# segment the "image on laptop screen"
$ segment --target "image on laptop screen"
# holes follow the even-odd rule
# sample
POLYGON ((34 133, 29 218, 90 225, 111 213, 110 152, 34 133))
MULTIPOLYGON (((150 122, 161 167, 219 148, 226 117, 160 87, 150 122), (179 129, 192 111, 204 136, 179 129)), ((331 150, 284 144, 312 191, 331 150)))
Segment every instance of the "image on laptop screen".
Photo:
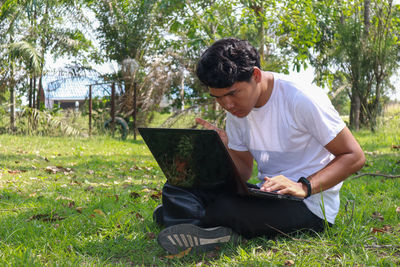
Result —
POLYGON ((141 128, 139 130, 143 138, 169 182, 172 185, 189 188, 214 188, 220 186, 234 186, 234 182, 232 182, 233 172, 231 163, 229 162, 229 158, 225 155, 226 151, 221 149, 222 143, 215 135, 218 134, 214 131, 205 130, 179 129, 141 128))

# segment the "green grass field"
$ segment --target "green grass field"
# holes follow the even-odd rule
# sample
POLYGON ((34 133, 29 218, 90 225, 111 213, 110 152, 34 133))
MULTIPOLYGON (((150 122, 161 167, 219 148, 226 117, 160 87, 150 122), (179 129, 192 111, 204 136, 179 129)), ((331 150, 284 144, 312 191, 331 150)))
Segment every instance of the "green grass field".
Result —
MULTIPOLYGON (((130 136, 126 142, 108 137, 70 138, 0 135, 0 266, 75 266, 178 265, 205 266, 209 265, 238 266, 246 265, 255 266, 326 266, 399 266, 400 259, 400 178, 366 176, 346 180, 341 192, 341 208, 334 227, 321 234, 312 236, 303 234, 272 239, 258 238, 243 242, 238 246, 227 245, 213 252, 170 259, 155 240, 160 229, 152 220, 152 211, 161 201, 161 190, 165 178, 142 140, 133 141, 130 136)), ((361 131, 355 134, 366 153, 368 163, 360 173, 378 173, 388 175, 400 175, 400 152, 391 145, 400 145, 400 121, 398 113, 392 112, 381 121, 382 127, 378 132, 361 131)))

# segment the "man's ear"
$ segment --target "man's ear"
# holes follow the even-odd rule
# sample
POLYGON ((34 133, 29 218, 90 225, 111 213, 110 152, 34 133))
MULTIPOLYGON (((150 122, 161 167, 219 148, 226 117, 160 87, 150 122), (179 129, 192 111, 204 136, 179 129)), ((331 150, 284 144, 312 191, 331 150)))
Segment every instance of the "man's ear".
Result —
POLYGON ((252 75, 256 83, 262 82, 261 81, 262 73, 260 69, 258 67, 254 67, 253 73, 252 75))

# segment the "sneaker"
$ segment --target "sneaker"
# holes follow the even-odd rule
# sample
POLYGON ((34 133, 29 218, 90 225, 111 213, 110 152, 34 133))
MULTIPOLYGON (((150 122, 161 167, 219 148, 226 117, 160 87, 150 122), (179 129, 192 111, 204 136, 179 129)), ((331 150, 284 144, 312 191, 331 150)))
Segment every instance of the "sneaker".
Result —
POLYGON ((218 246, 231 241, 235 242, 239 240, 239 235, 234 232, 229 228, 224 227, 206 228, 201 228, 192 224, 179 224, 164 229, 159 234, 157 240, 160 246, 172 254, 176 254, 189 248, 193 249, 200 252, 209 251, 214 249, 218 246))
POLYGON ((163 207, 161 203, 160 205, 159 205, 154 209, 153 216, 153 221, 157 223, 160 226, 164 225, 163 224, 163 207))

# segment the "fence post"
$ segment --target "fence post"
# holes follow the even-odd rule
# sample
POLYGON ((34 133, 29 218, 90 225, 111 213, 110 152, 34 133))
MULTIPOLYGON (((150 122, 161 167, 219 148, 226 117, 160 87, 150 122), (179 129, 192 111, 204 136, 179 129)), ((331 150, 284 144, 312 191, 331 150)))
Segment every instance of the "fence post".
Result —
POLYGON ((138 83, 134 82, 134 114, 133 112, 134 119, 133 117, 134 121, 133 123, 134 125, 133 129, 134 135, 134 140, 136 140, 136 121, 137 105, 137 84, 138 83))
POLYGON ((115 121, 115 83, 112 83, 111 88, 112 89, 111 92, 111 130, 113 135, 114 135, 115 121))
POLYGON ((92 85, 89 85, 89 137, 91 136, 92 130, 92 85))

